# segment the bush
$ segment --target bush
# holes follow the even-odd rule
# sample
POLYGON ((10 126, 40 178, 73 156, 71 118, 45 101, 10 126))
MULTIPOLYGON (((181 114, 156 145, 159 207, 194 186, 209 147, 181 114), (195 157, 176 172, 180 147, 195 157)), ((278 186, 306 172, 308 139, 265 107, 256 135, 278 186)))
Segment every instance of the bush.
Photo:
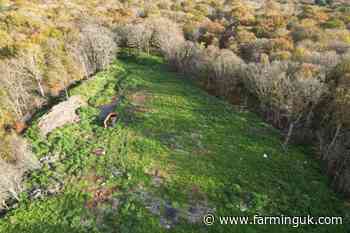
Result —
POLYGON ((170 66, 176 70, 176 71, 185 73, 190 74, 194 74, 195 72, 196 63, 196 58, 200 50, 200 48, 191 42, 184 42, 178 49, 175 53, 171 54, 168 55, 167 60, 170 66))
POLYGON ((15 135, 8 135, 0 141, 0 167, 1 171, 0 178, 0 209, 6 208, 5 201, 9 198, 19 199, 19 194, 22 190, 22 179, 25 172, 29 170, 38 168, 39 164, 34 155, 31 153, 25 140, 15 135))
POLYGON ((304 5, 302 8, 302 11, 300 15, 299 13, 299 18, 304 19, 312 19, 318 22, 324 22, 329 19, 329 16, 325 9, 325 8, 317 6, 308 5, 304 5))
POLYGON ((84 77, 83 62, 79 61, 79 57, 75 58, 73 53, 69 50, 69 46, 64 45, 69 43, 66 41, 60 41, 56 39, 50 38, 42 45, 43 59, 43 74, 46 86, 49 90, 51 95, 56 96, 60 94, 60 92, 76 81, 80 80, 84 77))
POLYGON ((317 52, 313 51, 315 52, 311 52, 302 59, 303 62, 310 63, 323 66, 325 69, 330 70, 336 66, 339 62, 340 60, 340 56, 334 51, 327 51, 320 53, 321 52, 317 52))
POLYGON ((183 46, 185 41, 184 36, 182 30, 178 26, 178 25, 170 20, 162 18, 150 18, 141 23, 135 24, 129 24, 117 27, 116 32, 120 38, 120 44, 129 48, 133 48, 138 50, 139 52, 144 51, 149 53, 151 49, 157 50, 163 54, 167 59, 171 59, 171 57, 175 56, 176 51, 180 50, 183 46))
POLYGON ((12 39, 9 34, 5 31, 0 30, 0 48, 2 48, 6 47, 11 46, 12 40, 12 39))
POLYGON ((143 23, 140 23, 136 24, 129 24, 119 27, 116 28, 116 32, 120 38, 120 43, 122 47, 126 47, 135 49, 139 52, 144 51, 148 53, 149 53, 152 45, 151 43, 153 32, 151 28, 147 25, 143 23))
POLYGON ((322 31, 317 26, 315 27, 310 27, 296 26, 298 27, 293 28, 291 34, 293 38, 293 40, 297 42, 300 41, 309 39, 310 40, 315 41, 319 41, 322 39, 323 35, 322 31))
POLYGON ((315 72, 306 72, 305 67, 301 66, 297 63, 285 62, 274 62, 271 64, 249 64, 245 70, 246 74, 244 80, 246 88, 252 92, 252 94, 256 96, 262 105, 263 112, 273 111, 270 118, 275 125, 279 125, 282 118, 285 117, 289 123, 287 137, 286 135, 285 145, 288 144, 296 124, 300 123, 302 118, 309 115, 320 101, 323 94, 327 91, 327 87, 324 83, 325 73, 319 70, 315 72))
POLYGON ((217 93, 222 96, 226 96, 236 90, 237 86, 241 83, 242 66, 244 65, 244 61, 231 51, 226 49, 220 50, 215 51, 213 48, 209 57, 211 58, 206 65, 207 66, 206 71, 207 71, 208 81, 207 88, 212 89, 213 84, 217 90, 217 93))
POLYGON ((115 37, 112 32, 108 29, 104 27, 97 25, 87 25, 82 28, 80 34, 80 42, 74 45, 77 48, 73 49, 73 53, 75 53, 75 57, 79 57, 79 61, 80 61, 85 71, 86 76, 89 76, 93 74, 106 68, 112 61, 116 57, 116 53, 118 48, 115 41, 115 37))
POLYGON ((322 25, 325 28, 332 29, 337 28, 341 28, 341 29, 345 28, 345 23, 339 19, 331 19, 327 21, 322 25))
POLYGON ((322 6, 326 6, 327 5, 327 1, 325 0, 315 0, 315 4, 322 6))
POLYGON ((37 89, 36 81, 36 77, 38 77, 39 71, 35 65, 35 64, 29 62, 33 62, 26 59, 30 56, 17 59, 13 58, 4 60, 0 63, 0 69, 2 70, 2 74, 0 77, 0 84, 6 92, 11 104, 10 108, 16 115, 17 119, 21 119, 28 111, 37 106, 38 100, 34 94, 37 89))
POLYGON ((273 60, 286 61, 291 59, 292 55, 289 51, 278 51, 280 52, 275 52, 271 53, 271 60, 273 60))
POLYGON ((254 41, 242 44, 240 47, 240 51, 241 57, 247 61, 252 62, 258 62, 260 59, 261 54, 265 53, 268 54, 270 50, 270 42, 268 39, 262 38, 264 39, 258 39, 254 41))
POLYGON ((183 26, 184 34, 185 37, 187 41, 188 40, 195 42, 199 40, 198 39, 202 36, 203 32, 201 30, 200 25, 199 23, 188 22, 183 26))
POLYGON ((245 25, 250 25, 255 22, 255 17, 253 9, 250 8, 248 4, 244 4, 240 1, 235 1, 230 5, 232 5, 230 15, 233 18, 239 20, 240 24, 245 25))
POLYGON ((346 58, 338 64, 333 70, 330 76, 328 81, 329 81, 333 88, 332 89, 333 101, 330 105, 334 106, 333 113, 335 118, 335 122, 343 127, 350 127, 350 58, 346 58))
POLYGON ((321 107, 320 113, 321 119, 318 121, 321 122, 318 127, 317 135, 319 140, 320 153, 322 154, 322 159, 326 161, 328 174, 332 177, 332 186, 338 191, 346 194, 350 194, 350 169, 349 158, 350 134, 349 135, 350 124, 350 60, 345 58, 333 69, 328 78, 328 82, 331 88, 328 97, 321 107))
POLYGON ((178 50, 182 48, 185 41, 184 36, 182 31, 177 24, 167 19, 161 18, 156 19, 151 19, 146 22, 149 26, 153 30, 152 45, 159 49, 160 52, 164 55, 166 59, 171 59, 175 55, 178 50))

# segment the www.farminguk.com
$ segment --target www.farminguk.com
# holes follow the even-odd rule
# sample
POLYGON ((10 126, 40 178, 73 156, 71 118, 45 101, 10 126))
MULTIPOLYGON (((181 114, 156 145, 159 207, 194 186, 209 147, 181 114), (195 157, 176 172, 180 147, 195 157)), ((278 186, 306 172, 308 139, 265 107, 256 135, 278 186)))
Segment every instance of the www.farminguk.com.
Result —
POLYGON ((343 218, 338 216, 330 216, 316 217, 308 215, 309 216, 286 216, 282 215, 278 216, 263 216, 255 215, 250 217, 248 216, 217 216, 217 217, 212 214, 209 214, 203 217, 203 223, 208 226, 216 224, 225 225, 290 225, 296 228, 302 225, 336 225, 343 224, 343 218))

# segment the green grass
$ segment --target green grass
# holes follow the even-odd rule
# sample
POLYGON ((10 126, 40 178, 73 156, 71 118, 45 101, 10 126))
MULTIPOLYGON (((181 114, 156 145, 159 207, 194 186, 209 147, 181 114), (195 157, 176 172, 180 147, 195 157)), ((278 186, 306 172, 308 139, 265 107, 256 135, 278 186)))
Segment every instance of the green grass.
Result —
MULTIPOLYGON (((141 195, 146 193, 162 203, 167 203, 181 212, 191 206, 202 205, 215 210, 215 216, 255 215, 316 216, 344 216, 349 218, 349 211, 339 197, 330 190, 327 178, 323 176, 318 162, 312 159, 312 153, 308 148, 292 147, 286 153, 282 148, 279 133, 252 113, 238 111, 225 102, 208 95, 186 78, 168 70, 161 58, 148 56, 135 57, 124 57, 112 65, 111 69, 71 90, 69 94, 79 94, 87 98, 90 105, 80 110, 81 122, 56 130, 46 139, 39 137, 35 123, 26 135, 31 140, 34 151, 39 158, 49 155, 57 157, 57 161, 31 174, 27 182, 27 189, 51 190, 59 180, 64 182, 64 189, 58 194, 34 200, 23 194, 19 206, 0 221, 0 232, 12 233, 63 232, 204 232, 237 232, 242 233, 281 232, 347 232, 349 224, 333 226, 320 225, 314 226, 307 225, 296 228, 284 225, 231 225, 225 226, 217 224, 208 227, 200 222, 192 224, 182 217, 170 230, 161 226, 160 215, 149 212, 141 195), (98 106, 107 103, 118 95, 123 100, 116 108, 120 118, 116 127, 104 129, 98 119, 99 113, 98 106), (112 190, 105 200, 94 202, 97 190, 112 190), (102 147, 106 153, 97 157, 93 151, 102 147), (155 184, 155 174, 161 179, 160 185, 155 184)), ((161 205, 160 213, 165 211, 161 205)))

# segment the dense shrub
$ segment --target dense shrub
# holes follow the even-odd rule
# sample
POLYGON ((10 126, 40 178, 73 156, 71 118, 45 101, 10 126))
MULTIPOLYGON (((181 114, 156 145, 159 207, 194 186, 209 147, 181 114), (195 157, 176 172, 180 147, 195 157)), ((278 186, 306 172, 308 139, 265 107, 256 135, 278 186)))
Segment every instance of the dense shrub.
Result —
POLYGON ((327 5, 327 1, 325 0, 315 0, 315 3, 318 5, 322 6, 326 6, 327 5))
POLYGON ((167 19, 162 18, 158 19, 152 19, 146 23, 153 29, 152 45, 159 49, 161 53, 165 56, 166 59, 171 59, 175 55, 177 50, 182 48, 185 41, 182 29, 175 23, 167 19))
POLYGON ((246 43, 243 43, 240 47, 240 51, 241 57, 247 61, 252 62, 256 62, 260 61, 260 58, 261 54, 265 53, 266 55, 269 51, 270 42, 269 40, 264 38, 265 39, 258 39, 254 41, 246 43))
POLYGON ((3 60, 0 64, 1 69, 3 73, 0 78, 0 84, 6 92, 8 97, 11 111, 14 112, 18 119, 22 118, 27 112, 36 106, 36 96, 32 94, 36 89, 35 77, 33 77, 33 73, 38 72, 36 68, 28 66, 24 59, 17 59, 13 58, 11 59, 3 60))
POLYGON ((89 76, 92 74, 102 70, 106 68, 116 56, 117 49, 117 45, 113 33, 108 29, 104 27, 97 25, 87 25, 82 28, 80 35, 80 42, 75 46, 78 46, 75 52, 77 53, 76 56, 80 57, 80 62, 82 62, 86 75, 89 76))
POLYGON ((12 42, 12 39, 10 35, 5 31, 0 30, 0 49, 1 49, 11 46, 12 42))
POLYGON ((311 52, 302 59, 303 62, 310 63, 323 66, 325 68, 329 69, 333 68, 338 64, 340 60, 340 56, 334 51, 326 51, 321 53, 319 52, 311 52))
POLYGON ((120 42, 121 46, 126 47, 137 49, 139 52, 144 51, 148 52, 149 53, 151 48, 152 30, 143 23, 139 23, 137 24, 128 24, 123 26, 117 27, 116 32, 120 37, 120 42))
POLYGON ((141 23, 133 24, 129 24, 118 26, 115 30, 117 34, 120 38, 120 45, 135 49, 139 52, 143 51, 149 53, 151 49, 159 52, 164 55, 167 60, 173 61, 175 57, 179 55, 177 52, 183 50, 185 42, 184 36, 182 30, 173 22, 167 19, 161 18, 150 18, 141 23))
POLYGON ((342 20, 338 19, 331 19, 327 21, 323 24, 323 27, 328 28, 345 28, 345 24, 342 20))
POLYGON ((0 156, 0 167, 1 171, 0 178, 0 209, 6 208, 6 202, 5 202, 8 198, 19 199, 19 194, 22 190, 22 179, 26 171, 37 168, 39 167, 38 163, 24 139, 14 135, 8 135, 0 141, 0 149, 1 147, 0 156))
POLYGON ((249 64, 245 70, 246 74, 244 81, 247 89, 251 91, 259 100, 262 105, 262 110, 268 113, 270 120, 278 126, 283 118, 287 120, 288 124, 288 131, 285 142, 285 146, 288 144, 296 124, 300 123, 304 117, 308 117, 320 101, 323 94, 327 91, 327 87, 324 83, 325 79, 325 74, 320 70, 308 73, 304 68, 297 63, 285 62, 274 62, 270 64, 249 64))
POLYGON ((328 45, 327 45, 330 50, 334 50, 335 51, 339 54, 343 54, 349 51, 350 48, 350 44, 349 43, 337 40, 333 40, 329 42, 328 45))
POLYGON ((242 68, 244 64, 243 60, 231 51, 226 49, 221 50, 214 47, 209 47, 203 50, 200 54, 197 66, 199 69, 198 73, 202 75, 206 83, 206 88, 209 90, 215 90, 216 93, 221 96, 227 96, 231 93, 236 90, 237 86, 240 84, 242 76, 242 68))
POLYGON ((188 40, 195 42, 198 41, 203 32, 202 32, 200 27, 200 23, 196 22, 186 22, 188 23, 184 24, 183 28, 185 39, 188 40))
POLYGON ((350 162, 349 164, 350 153, 349 149, 350 143, 350 111, 349 113, 350 105, 350 63, 348 58, 345 58, 337 65, 329 75, 328 80, 331 90, 329 93, 328 97, 320 107, 319 111, 322 118, 318 120, 319 125, 317 129, 317 133, 320 152, 323 160, 327 162, 327 172, 332 178, 332 184, 337 191, 350 195, 350 162))
POLYGON ((200 48, 193 43, 188 41, 183 43, 182 43, 175 52, 175 53, 170 54, 167 56, 167 60, 170 66, 174 69, 179 72, 182 72, 187 74, 191 74, 195 73, 196 62, 200 48))
POLYGON ((310 27, 300 26, 296 26, 298 27, 293 28, 292 33, 293 40, 296 41, 307 40, 307 39, 315 41, 318 41, 322 39, 322 32, 319 28, 314 26, 310 27))
POLYGON ((239 20, 240 24, 245 25, 250 25, 254 23, 255 21, 255 17, 253 9, 246 4, 242 3, 244 2, 237 1, 233 1, 231 4, 231 9, 230 16, 234 18, 239 20))
POLYGON ((45 44, 44 49, 44 75, 46 82, 48 88, 51 95, 56 96, 66 87, 69 86, 70 82, 74 82, 69 78, 71 78, 66 69, 63 63, 63 58, 65 55, 62 50, 62 44, 58 41, 54 39, 51 39, 45 44))

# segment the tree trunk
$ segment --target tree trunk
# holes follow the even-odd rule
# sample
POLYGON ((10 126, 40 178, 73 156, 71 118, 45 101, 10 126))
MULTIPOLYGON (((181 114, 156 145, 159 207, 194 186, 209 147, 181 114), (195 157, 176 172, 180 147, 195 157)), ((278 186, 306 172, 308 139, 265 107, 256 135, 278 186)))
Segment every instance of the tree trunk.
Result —
POLYGON ((288 145, 292 136, 296 122, 292 122, 289 127, 287 135, 283 144, 283 146, 285 149, 288 145))
POLYGON ((329 154, 331 149, 333 148, 336 143, 337 139, 338 138, 341 131, 342 125, 343 124, 338 124, 336 130, 335 134, 330 144, 328 145, 326 153, 326 157, 328 157, 329 154))
POLYGON ((290 123, 287 135, 284 142, 283 146, 286 150, 286 148, 288 145, 293 134, 294 129, 296 125, 301 119, 303 115, 304 114, 299 114, 299 115, 295 120, 290 123))
POLYGON ((64 89, 65 90, 66 100, 70 99, 69 98, 69 94, 66 86, 64 89))
POLYGON ((45 97, 45 93, 40 81, 40 79, 37 79, 37 82, 40 93, 42 97, 45 97))
POLYGON ((311 125, 313 116, 313 110, 311 109, 308 114, 306 120, 306 126, 309 127, 311 125))

